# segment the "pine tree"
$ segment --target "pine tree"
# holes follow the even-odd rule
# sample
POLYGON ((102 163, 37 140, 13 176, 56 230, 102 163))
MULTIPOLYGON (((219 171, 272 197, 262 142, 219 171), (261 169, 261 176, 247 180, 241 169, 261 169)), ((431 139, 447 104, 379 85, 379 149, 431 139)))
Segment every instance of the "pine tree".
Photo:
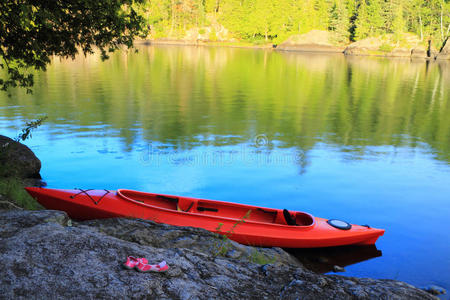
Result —
POLYGON ((317 19, 316 12, 314 6, 314 0, 305 0, 301 2, 300 6, 299 27, 300 28, 299 33, 305 33, 313 29, 317 19))
POLYGON ((382 2, 384 2, 384 0, 370 0, 369 4, 367 7, 368 18, 369 24, 369 35, 371 36, 375 36, 379 35, 384 32, 383 31, 383 27, 385 26, 385 19, 383 18, 382 7, 382 2))
POLYGON ((286 8, 284 11, 286 15, 286 23, 287 27, 286 28, 292 33, 299 33, 301 30, 301 5, 300 1, 296 0, 287 0, 287 3, 286 8))
POLYGON ((355 36, 357 40, 365 38, 369 36, 377 36, 383 33, 383 28, 385 25, 385 21, 383 17, 382 8, 382 4, 381 0, 361 0, 357 13, 357 18, 355 22, 356 29, 355 30, 355 36))
POLYGON ((395 4, 393 14, 392 31, 397 41, 398 42, 401 36, 405 29, 405 21, 403 15, 403 7, 401 1, 397 1, 399 2, 395 4))
POLYGON ((327 30, 328 26, 329 28, 329 22, 328 24, 329 19, 328 15, 329 11, 329 1, 327 0, 316 0, 314 4, 315 14, 316 18, 314 21, 314 27, 313 29, 323 30, 327 30))
POLYGON ((369 36, 370 30, 369 16, 367 10, 367 5, 366 0, 361 0, 361 2, 357 10, 357 17, 355 23, 355 38, 356 40, 360 40, 365 38, 369 36))
POLYGON ((349 20, 348 11, 346 6, 344 0, 335 0, 330 10, 329 15, 329 30, 330 30, 336 33, 337 38, 336 42, 340 43, 343 42, 348 42, 349 38, 349 28, 350 24, 349 20))

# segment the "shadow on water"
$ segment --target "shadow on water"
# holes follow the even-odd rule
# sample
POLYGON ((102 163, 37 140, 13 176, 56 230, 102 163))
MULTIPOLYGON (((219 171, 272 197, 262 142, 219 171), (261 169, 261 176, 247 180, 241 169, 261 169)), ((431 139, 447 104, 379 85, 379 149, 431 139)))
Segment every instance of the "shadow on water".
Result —
POLYGON ((369 246, 347 246, 323 248, 293 249, 284 249, 289 253, 295 257, 307 268, 312 271, 319 273, 326 273, 335 271, 335 266, 344 267, 382 256, 382 251, 377 249, 376 245, 371 245, 369 246))

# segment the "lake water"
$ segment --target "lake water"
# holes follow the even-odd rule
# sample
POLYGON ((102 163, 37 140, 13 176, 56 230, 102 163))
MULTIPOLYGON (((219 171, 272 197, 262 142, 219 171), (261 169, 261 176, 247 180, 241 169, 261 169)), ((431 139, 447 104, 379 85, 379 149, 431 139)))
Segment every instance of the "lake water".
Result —
POLYGON ((127 188, 153 192, 200 197, 309 212, 319 217, 336 218, 387 229, 376 245, 382 256, 347 266, 345 275, 398 279, 420 286, 435 284, 450 290, 450 64, 441 64, 377 58, 349 58, 339 55, 318 55, 245 49, 161 46, 141 46, 138 53, 124 51, 113 55, 109 61, 101 62, 99 56, 80 57, 73 61, 55 59, 46 73, 37 73, 33 96, 14 90, 11 99, 0 93, 0 133, 12 137, 16 136, 27 121, 45 115, 49 117, 27 143, 43 162, 42 176, 51 188, 127 188))

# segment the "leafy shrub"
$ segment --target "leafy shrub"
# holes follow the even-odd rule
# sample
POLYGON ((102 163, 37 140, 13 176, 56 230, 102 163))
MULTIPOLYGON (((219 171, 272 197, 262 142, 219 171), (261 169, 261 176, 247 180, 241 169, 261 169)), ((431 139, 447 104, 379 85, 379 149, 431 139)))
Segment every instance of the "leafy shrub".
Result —
POLYGON ((23 183, 19 179, 13 178, 0 178, 0 194, 5 196, 5 197, 12 202, 2 200, 2 202, 9 202, 4 204, 10 204, 11 207, 18 207, 31 210, 34 210, 42 208, 36 200, 31 197, 24 189, 23 183))
POLYGON ((214 42, 218 40, 217 38, 217 34, 215 28, 213 27, 212 26, 211 31, 209 35, 209 40, 214 42))
POLYGON ((387 52, 391 52, 394 48, 393 46, 387 43, 383 43, 379 48, 379 51, 387 52))

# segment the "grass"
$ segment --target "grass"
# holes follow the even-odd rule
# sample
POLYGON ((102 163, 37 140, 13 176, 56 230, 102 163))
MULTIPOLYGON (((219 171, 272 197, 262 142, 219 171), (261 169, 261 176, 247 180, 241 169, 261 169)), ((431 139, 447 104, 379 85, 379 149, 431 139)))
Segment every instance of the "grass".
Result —
MULTIPOLYGON (((231 228, 231 229, 226 232, 220 234, 219 240, 214 246, 215 250, 214 251, 214 256, 226 256, 226 255, 232 247, 232 243, 231 242, 230 237, 234 232, 235 229, 241 224, 247 222, 244 220, 248 219, 251 213, 250 209, 242 218, 236 221, 231 228)), ((263 253, 258 249, 254 248, 250 253, 249 260, 254 263, 262 265, 273 263, 277 260, 273 257, 270 257, 263 253)), ((222 227, 224 223, 219 223, 216 229, 217 232, 221 232, 222 227)))
MULTIPOLYGON (((236 227, 242 223, 245 223, 245 220, 248 219, 251 213, 250 209, 246 214, 234 223, 230 230, 220 234, 222 235, 220 240, 215 246, 216 250, 215 252, 215 256, 222 255, 220 256, 225 256, 228 252, 231 247, 231 243, 229 237, 233 234, 236 227)), ((223 223, 219 223, 217 228, 216 229, 217 232, 220 233, 223 225, 223 223)))
POLYGON ((14 178, 0 178, 0 194, 7 198, 6 199, 2 199, 0 204, 5 204, 13 208, 21 208, 25 209, 32 210, 40 209, 41 207, 24 189, 24 183, 20 179, 14 178))
POLYGON ((24 188, 25 184, 21 179, 13 177, 6 177, 10 172, 8 163, 4 163, 1 159, 3 155, 6 155, 7 148, 2 148, 0 151, 0 159, 3 165, 0 171, 0 195, 4 196, 0 198, 0 206, 10 208, 20 208, 24 209, 33 210, 41 208, 41 206, 26 192, 24 188))
POLYGON ((275 263, 276 261, 277 260, 273 257, 270 257, 263 253, 258 249, 254 249, 251 253, 250 257, 250 261, 254 263, 262 265, 275 263))

